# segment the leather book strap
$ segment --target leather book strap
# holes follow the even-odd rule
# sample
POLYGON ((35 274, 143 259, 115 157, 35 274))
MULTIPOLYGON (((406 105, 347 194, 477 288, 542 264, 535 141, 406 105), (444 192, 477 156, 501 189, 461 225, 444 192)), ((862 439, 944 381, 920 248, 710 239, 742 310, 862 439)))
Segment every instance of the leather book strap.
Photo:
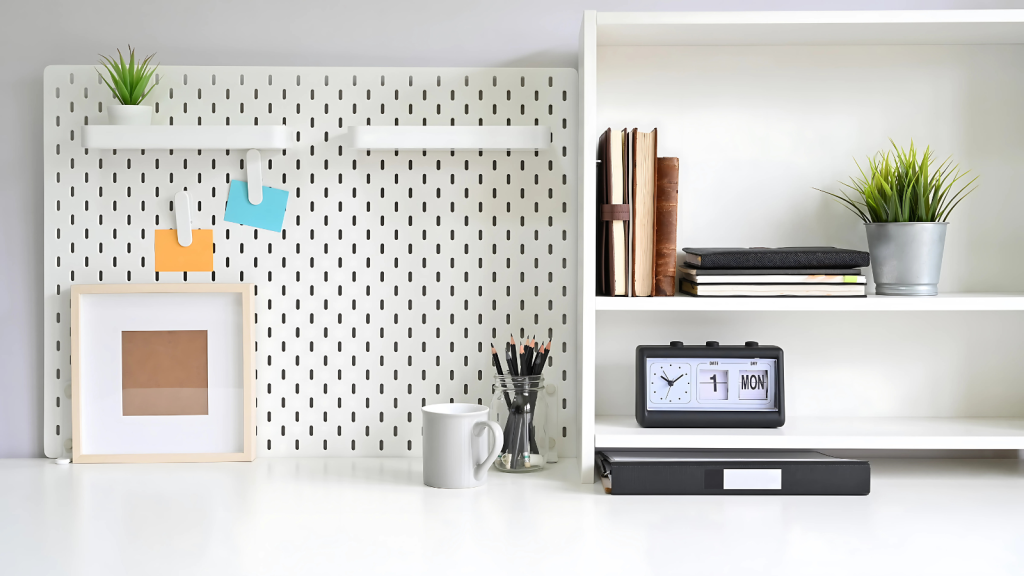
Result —
POLYGON ((600 208, 600 221, 614 221, 629 220, 631 212, 629 204, 603 204, 600 208))

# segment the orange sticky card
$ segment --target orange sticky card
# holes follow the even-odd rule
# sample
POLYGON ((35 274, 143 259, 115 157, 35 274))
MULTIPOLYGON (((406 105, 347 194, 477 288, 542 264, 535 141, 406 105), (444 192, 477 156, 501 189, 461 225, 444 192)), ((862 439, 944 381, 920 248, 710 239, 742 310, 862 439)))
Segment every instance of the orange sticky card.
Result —
POLYGON ((156 272, 193 271, 214 271, 213 230, 192 230, 192 243, 187 247, 181 246, 178 242, 176 230, 155 229, 154 243, 155 247, 155 268, 156 272))

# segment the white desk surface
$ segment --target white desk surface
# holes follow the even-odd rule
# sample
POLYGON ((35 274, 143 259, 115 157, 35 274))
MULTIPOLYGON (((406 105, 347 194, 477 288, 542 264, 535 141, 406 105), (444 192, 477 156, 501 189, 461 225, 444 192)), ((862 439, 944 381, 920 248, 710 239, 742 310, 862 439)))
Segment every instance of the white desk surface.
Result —
POLYGON ((632 497, 604 495, 599 485, 578 485, 575 461, 566 458, 545 472, 520 477, 491 472, 488 486, 460 491, 435 490, 421 485, 421 462, 415 459, 262 459, 252 463, 133 465, 89 464, 58 466, 47 460, 0 460, 0 574, 190 574, 509 574, 514 563, 530 565, 519 572, 535 574, 858 574, 1024 574, 1024 462, 1017 460, 873 460, 872 494, 867 497, 632 497))

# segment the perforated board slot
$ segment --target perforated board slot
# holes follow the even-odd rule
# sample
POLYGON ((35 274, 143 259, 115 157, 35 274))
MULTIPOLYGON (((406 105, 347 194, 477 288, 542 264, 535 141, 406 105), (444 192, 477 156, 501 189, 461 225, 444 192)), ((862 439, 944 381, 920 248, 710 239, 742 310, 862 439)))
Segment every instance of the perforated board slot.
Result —
POLYGON ((212 67, 161 67, 160 80, 147 102, 155 105, 154 124, 201 125, 287 124, 296 143, 288 150, 264 151, 264 184, 291 191, 283 233, 277 234, 221 221, 230 179, 245 180, 245 150, 86 150, 80 146, 81 125, 106 123, 104 107, 112 101, 92 66, 50 66, 44 72, 45 342, 44 403, 45 454, 57 458, 70 437, 70 285, 76 283, 250 282, 257 284, 257 453, 261 456, 419 456, 420 405, 441 402, 490 402, 489 344, 534 334, 556 342, 545 376, 557 386, 558 426, 553 432, 561 456, 574 456, 576 421, 575 359, 577 76, 572 69, 420 69, 212 67), (514 152, 349 150, 337 143, 343 127, 354 125, 455 126, 550 125, 553 143, 547 150, 514 152), (153 230, 173 228, 172 195, 185 187, 193 200, 193 227, 215 229, 215 273, 154 273, 153 230))

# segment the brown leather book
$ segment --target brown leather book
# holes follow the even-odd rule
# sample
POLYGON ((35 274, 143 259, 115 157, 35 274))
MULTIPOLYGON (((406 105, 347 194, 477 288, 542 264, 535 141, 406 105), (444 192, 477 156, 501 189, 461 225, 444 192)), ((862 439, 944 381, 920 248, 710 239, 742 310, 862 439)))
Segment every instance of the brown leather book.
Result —
POLYGON ((630 135, 632 146, 631 152, 632 180, 632 205, 633 215, 631 227, 632 233, 631 257, 632 271, 630 280, 632 288, 632 296, 647 297, 653 295, 654 263, 654 221, 656 176, 657 128, 648 133, 634 129, 630 135))
POLYGON ((629 197, 626 193, 624 164, 625 158, 626 130, 616 131, 608 129, 600 136, 598 154, 598 236, 597 241, 598 267, 598 290, 601 295, 612 296, 625 296, 627 292, 627 239, 629 235, 630 220, 629 197))
POLYGON ((656 171, 656 190, 654 234, 654 296, 674 296, 676 287, 677 255, 678 182, 679 160, 673 157, 657 158, 656 171))

